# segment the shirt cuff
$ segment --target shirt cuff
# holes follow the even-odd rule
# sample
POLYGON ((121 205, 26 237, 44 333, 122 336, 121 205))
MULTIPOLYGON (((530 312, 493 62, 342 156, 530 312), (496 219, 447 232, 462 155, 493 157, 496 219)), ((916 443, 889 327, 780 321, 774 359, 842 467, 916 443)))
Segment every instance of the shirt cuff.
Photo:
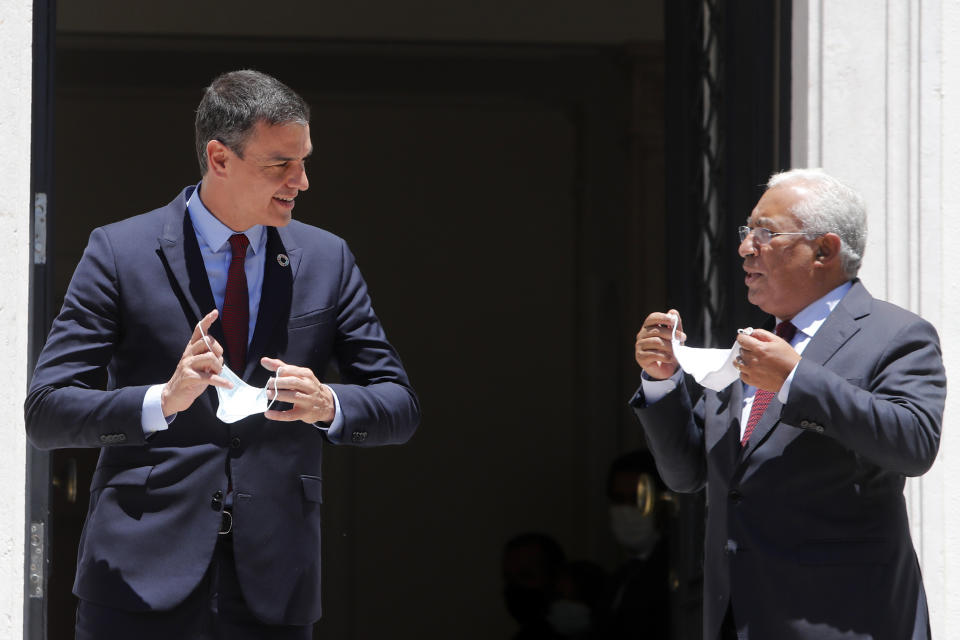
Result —
POLYGON ((789 391, 796 372, 799 365, 799 361, 791 371, 781 387, 781 388, 777 394, 777 398, 781 404, 786 404, 789 395, 789 391))
POLYGON ((176 414, 172 415, 168 418, 163 415, 161 403, 161 396, 164 385, 160 384, 149 387, 144 397, 142 406, 141 419, 141 426, 145 436, 149 436, 157 432, 166 430, 175 418, 176 414))
POLYGON ((336 393, 332 388, 328 386, 333 396, 335 407, 335 416, 333 420, 328 426, 323 423, 314 423, 314 426, 320 430, 325 432, 329 435, 339 433, 342 429, 344 423, 344 419, 342 415, 341 407, 339 399, 336 393))
POLYGON ((647 406, 654 404, 674 390, 682 380, 682 371, 679 367, 676 372, 669 378, 664 380, 657 380, 650 378, 644 371, 641 375, 641 383, 645 400, 647 406))

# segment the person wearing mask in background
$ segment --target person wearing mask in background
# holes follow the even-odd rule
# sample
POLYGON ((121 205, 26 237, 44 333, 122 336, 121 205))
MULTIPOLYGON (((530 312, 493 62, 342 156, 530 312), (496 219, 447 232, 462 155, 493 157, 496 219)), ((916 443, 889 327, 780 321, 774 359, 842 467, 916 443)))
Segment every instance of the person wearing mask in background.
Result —
POLYGON ((607 496, 609 500, 611 531, 628 558, 613 574, 608 591, 607 611, 604 620, 602 637, 614 640, 668 640, 670 632, 669 550, 668 546, 665 503, 660 498, 666 489, 656 470, 653 458, 649 452, 641 450, 625 454, 612 461, 607 478, 607 496))
POLYGON ((542 533, 531 532, 517 535, 509 540, 503 547, 502 558, 503 596, 507 610, 520 626, 512 640, 554 640, 560 637, 547 620, 551 607, 558 596, 558 588, 566 561, 566 555, 559 543, 551 537, 542 533))
POLYGON ((553 537, 542 533, 530 532, 516 535, 504 545, 502 556, 503 595, 507 610, 520 626, 512 640, 593 640, 595 627, 595 614, 600 602, 605 575, 602 569, 594 563, 586 561, 567 562, 565 551, 553 537))

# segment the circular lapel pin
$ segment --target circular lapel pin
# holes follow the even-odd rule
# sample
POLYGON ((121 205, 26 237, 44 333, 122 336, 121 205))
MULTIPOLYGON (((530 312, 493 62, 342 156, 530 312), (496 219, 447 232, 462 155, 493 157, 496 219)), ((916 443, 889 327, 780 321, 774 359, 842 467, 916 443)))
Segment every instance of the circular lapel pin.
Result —
POLYGON ((285 267, 289 266, 289 259, 286 254, 278 254, 276 259, 280 266, 285 267))

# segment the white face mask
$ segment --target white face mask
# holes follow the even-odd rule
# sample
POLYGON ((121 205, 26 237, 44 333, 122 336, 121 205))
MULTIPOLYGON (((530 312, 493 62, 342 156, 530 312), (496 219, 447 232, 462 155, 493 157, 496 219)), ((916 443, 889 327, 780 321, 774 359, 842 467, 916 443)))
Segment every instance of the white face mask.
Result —
POLYGON ((739 372, 733 363, 736 358, 740 353, 740 344, 735 341, 731 349, 694 348, 681 345, 676 335, 678 319, 675 315, 671 314, 674 322, 671 338, 672 345, 675 357, 684 371, 693 376, 697 383, 705 387, 716 391, 720 391, 739 378, 739 372))
MULTIPOLYGON (((224 364, 219 375, 230 382, 234 386, 229 389, 215 386, 219 401, 219 405, 216 415, 223 422, 232 423, 251 415, 264 412, 272 406, 278 393, 277 382, 282 367, 278 367, 274 377, 274 400, 267 399, 267 386, 262 388, 250 386, 224 364)), ((211 344, 198 323, 202 336, 209 349, 211 344)))
POLYGON ((631 505, 615 505, 610 507, 610 520, 612 533, 619 544, 629 552, 642 557, 648 555, 659 539, 653 516, 646 516, 637 508, 631 505))

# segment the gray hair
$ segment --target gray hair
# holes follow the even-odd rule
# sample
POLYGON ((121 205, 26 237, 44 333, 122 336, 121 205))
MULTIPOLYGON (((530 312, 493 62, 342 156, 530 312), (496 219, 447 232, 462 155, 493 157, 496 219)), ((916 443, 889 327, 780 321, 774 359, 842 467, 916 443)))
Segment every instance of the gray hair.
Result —
POLYGON ((820 169, 796 169, 772 175, 767 184, 768 189, 778 186, 799 185, 809 190, 810 194, 792 207, 791 211, 800 221, 802 230, 812 239, 827 233, 836 233, 841 239, 840 259, 845 276, 855 278, 861 265, 865 249, 867 229, 866 207, 863 199, 858 192, 820 169))
POLYGON ((218 140, 242 158, 245 146, 257 123, 263 122, 269 125, 292 123, 307 125, 309 121, 309 107, 301 97, 280 81, 266 74, 252 70, 239 70, 220 75, 206 89, 197 109, 195 123, 195 143, 202 176, 207 172, 206 145, 211 140, 218 140))

